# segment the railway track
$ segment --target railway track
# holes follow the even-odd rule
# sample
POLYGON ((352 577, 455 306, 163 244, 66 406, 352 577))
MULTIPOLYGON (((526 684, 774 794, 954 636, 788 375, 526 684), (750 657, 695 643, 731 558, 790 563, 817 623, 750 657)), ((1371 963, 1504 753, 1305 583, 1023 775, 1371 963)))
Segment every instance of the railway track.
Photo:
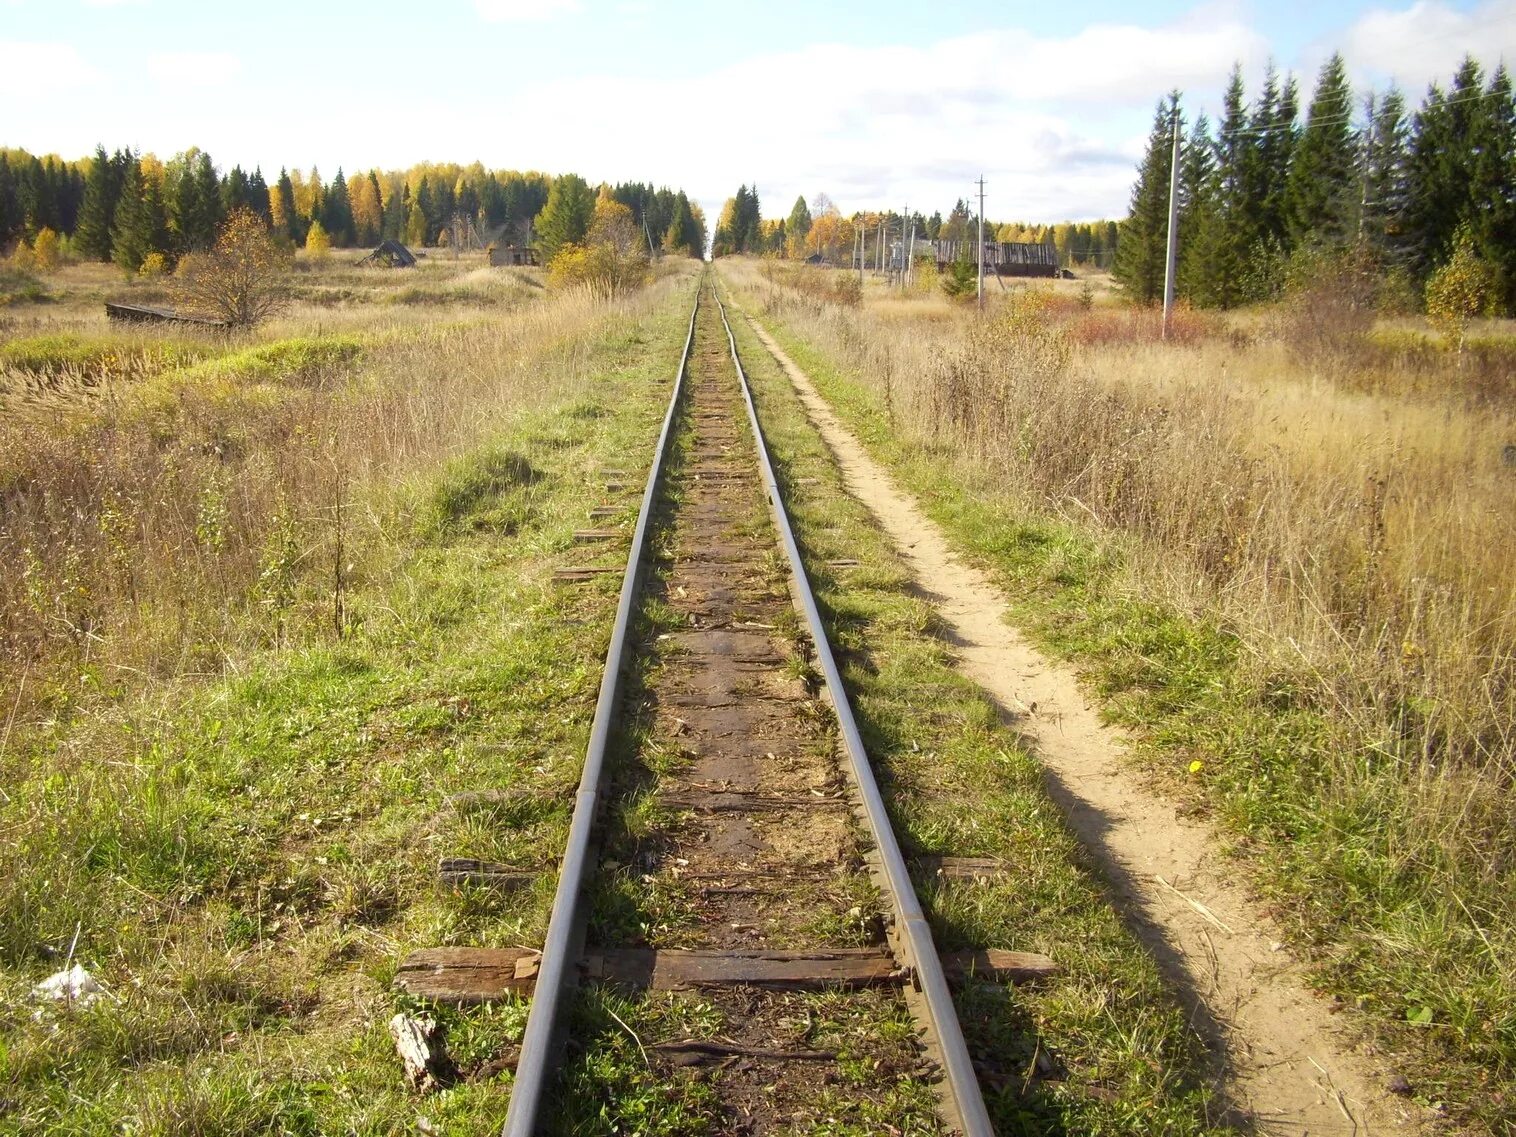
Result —
POLYGON ((807 580, 724 306, 709 283, 702 280, 635 530, 546 941, 539 953, 474 953, 457 985, 534 992, 503 1133, 508 1137, 533 1137, 548 1121, 573 988, 598 983, 697 1006, 673 1037, 636 1046, 658 1077, 699 1081, 698 1101, 716 1133, 786 1132, 832 1116, 867 1117, 912 1133, 993 1134, 952 1001, 948 974, 955 966, 996 969, 993 958, 943 961, 935 947, 863 746, 807 580))

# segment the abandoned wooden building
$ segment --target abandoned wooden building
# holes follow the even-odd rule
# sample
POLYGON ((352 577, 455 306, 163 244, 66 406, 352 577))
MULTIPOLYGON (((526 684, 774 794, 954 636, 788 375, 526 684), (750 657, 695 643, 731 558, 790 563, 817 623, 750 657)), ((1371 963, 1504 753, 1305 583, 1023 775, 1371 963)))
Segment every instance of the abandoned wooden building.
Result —
POLYGON ((496 267, 536 265, 538 261, 537 252, 528 245, 512 244, 497 245, 491 244, 488 248, 489 265, 496 267))
POLYGON ((392 239, 384 239, 373 251, 357 263, 361 265, 379 265, 392 268, 414 267, 417 263, 417 258, 406 246, 392 239))

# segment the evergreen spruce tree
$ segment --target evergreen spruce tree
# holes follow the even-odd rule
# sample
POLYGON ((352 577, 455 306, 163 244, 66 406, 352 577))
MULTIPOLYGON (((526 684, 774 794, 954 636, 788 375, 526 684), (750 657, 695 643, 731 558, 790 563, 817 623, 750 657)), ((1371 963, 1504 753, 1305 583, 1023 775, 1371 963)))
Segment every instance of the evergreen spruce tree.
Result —
POLYGON ((1114 268, 1115 277, 1138 303, 1151 304, 1162 297, 1166 257, 1168 199, 1174 133, 1179 123, 1178 95, 1176 91, 1158 102, 1145 156, 1139 168, 1137 181, 1132 192, 1128 218, 1122 223, 1114 268))
POLYGON ((194 166, 194 177, 198 197, 202 210, 197 222, 194 248, 209 249, 215 245, 222 221, 226 214, 221 205, 220 184, 216 170, 208 153, 200 151, 194 166))
POLYGON ((1250 133, 1241 64, 1234 65, 1224 99, 1215 152, 1215 208, 1207 220, 1209 227, 1197 236, 1208 258, 1207 285, 1208 302, 1227 309, 1243 301, 1242 281, 1250 250, 1259 237, 1260 204, 1249 198, 1255 171, 1262 168, 1257 156, 1257 138, 1250 133))
POLYGON ((152 221, 149 212, 140 162, 133 156, 124 170, 121 195, 116 209, 112 231, 112 256, 116 264, 128 275, 135 275, 149 253, 154 251, 152 221))
POLYGON ((407 240, 406 225, 409 203, 408 189, 403 184, 391 191, 388 198, 384 200, 383 211, 384 218, 382 236, 386 238, 403 242, 407 240))
POLYGON ((227 215, 235 209, 241 207, 252 208, 252 203, 250 199, 248 179, 242 168, 238 165, 232 168, 221 182, 219 196, 221 215, 227 215))
POLYGON ((1408 186, 1409 130, 1403 94, 1393 86, 1380 98, 1369 97, 1366 115, 1370 123, 1362 181, 1362 203, 1359 230, 1363 241, 1378 263, 1386 266, 1403 264, 1407 253, 1406 220, 1408 186))
POLYGON ((338 247, 351 247, 356 241, 355 224, 346 179, 340 166, 324 198, 320 218, 332 244, 338 247))
POLYGON ((261 171, 261 167, 255 167, 254 173, 249 177, 245 204, 268 225, 271 215, 271 202, 268 185, 261 171))
POLYGON ((1179 186, 1179 235, 1177 292, 1198 306, 1212 307, 1221 304, 1216 276, 1219 266, 1214 252, 1222 234, 1222 216, 1216 161, 1216 145, 1211 137, 1207 116, 1201 114, 1197 118, 1181 151, 1179 186))
POLYGON ((787 220, 786 230, 788 243, 803 256, 804 243, 812 223, 811 213, 803 196, 798 196, 787 220))
POLYGON ((74 237, 74 247, 80 255, 99 261, 109 261, 111 257, 111 233, 120 186, 114 163, 100 144, 90 165, 86 179, 84 196, 74 237))
POLYGON ((1351 123, 1352 95, 1342 55, 1334 53, 1321 69, 1302 132, 1287 175, 1284 208, 1287 237, 1290 248, 1318 247, 1343 248, 1354 235, 1360 187, 1359 138, 1351 123))
POLYGON ((21 231, 20 213, 17 204, 13 177, 8 157, 0 153, 0 247, 4 246, 21 231))
POLYGON ((281 168, 280 176, 271 197, 271 226, 276 236, 298 243, 302 236, 299 232, 299 220, 293 185, 287 169, 281 168))
POLYGON ((1472 191, 1475 179, 1477 124, 1483 113, 1477 102, 1482 90, 1482 72, 1472 57, 1466 57, 1456 74, 1451 91, 1446 95, 1433 83, 1414 122, 1408 168, 1407 237, 1409 260, 1414 278, 1420 285, 1450 254, 1454 234, 1473 214, 1472 191))
POLYGON ((1502 62, 1492 76, 1484 98, 1478 105, 1471 193, 1473 209, 1469 227, 1475 247, 1496 272, 1495 301, 1504 312, 1516 311, 1516 109, 1509 75, 1502 62))
POLYGON ((582 242, 593 217, 595 195, 583 178, 573 174, 566 174, 554 179, 546 202, 534 223, 539 251, 544 265, 565 245, 582 242))

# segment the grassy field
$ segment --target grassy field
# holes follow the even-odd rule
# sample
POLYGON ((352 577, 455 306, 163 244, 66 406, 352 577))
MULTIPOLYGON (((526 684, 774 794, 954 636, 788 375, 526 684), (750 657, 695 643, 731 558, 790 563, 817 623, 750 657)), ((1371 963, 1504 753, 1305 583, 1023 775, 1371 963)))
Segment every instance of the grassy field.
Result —
MULTIPOLYGON (((682 334, 689 287, 677 276, 615 306, 542 293, 508 273, 493 308, 342 301, 335 310, 302 307, 247 342, 198 341, 168 334, 120 336, 183 355, 152 375, 115 374, 14 434, 6 453, 7 562, 27 566, 9 594, 0 772, 0 1132, 223 1134, 414 1131, 423 1116, 444 1131, 484 1131, 501 1120, 496 1062, 525 1025, 523 1008, 507 1004, 449 1017, 450 1047, 465 1080, 425 1101, 406 1092, 384 1024, 399 1006, 387 983, 402 953, 425 944, 533 944, 544 928, 552 881, 513 898, 437 885, 435 859, 453 853, 550 870, 561 845, 616 598, 609 586, 554 587, 552 565, 585 558, 571 538, 600 494, 592 474, 607 462, 634 468, 656 435, 682 334), (109 995, 86 1011, 39 1006, 30 987, 72 959, 106 983, 109 995), (503 798, 449 798, 479 790, 517 790, 503 798)), ((29 335, 109 340, 117 333, 91 321, 92 298, 19 314, 29 335)), ((403 285, 452 292, 471 268, 460 265, 403 285)), ((313 282, 345 278, 336 265, 313 282)))
POLYGON ((1516 440, 1512 344, 1498 324, 1478 330, 1478 348, 1460 362, 1407 319, 1371 326, 1288 305, 1230 320, 1181 311, 1176 344, 1158 343, 1156 321, 1065 281, 1051 289, 992 290, 985 322, 931 294, 899 296, 872 280, 859 305, 836 302, 825 273, 788 273, 728 260, 721 269, 870 447, 1005 587, 1016 615, 1047 646, 1084 666, 1114 718, 1133 729, 1156 776, 1213 811, 1237 849, 1259 868, 1258 885, 1317 965, 1321 982, 1380 1026, 1389 1041, 1418 1058, 1427 1096, 1498 1131, 1516 1116, 1516 880, 1516 730, 1516 564, 1508 445, 1516 440))

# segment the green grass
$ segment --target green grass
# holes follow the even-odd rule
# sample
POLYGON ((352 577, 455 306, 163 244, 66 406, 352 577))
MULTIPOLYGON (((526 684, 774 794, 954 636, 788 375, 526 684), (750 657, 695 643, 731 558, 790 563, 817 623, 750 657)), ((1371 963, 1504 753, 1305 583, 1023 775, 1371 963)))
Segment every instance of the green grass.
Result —
POLYGON ((1444 876, 1401 855, 1415 818, 1407 813, 1400 763, 1410 760, 1394 738, 1364 738, 1322 701, 1321 686, 1285 671, 1260 668, 1229 629, 1146 600, 1125 571, 1132 552, 1112 537, 1023 511, 955 463, 952 454, 907 446, 896 438, 887 410, 862 379, 770 319, 768 329, 877 460, 885 465, 963 552, 989 572, 1005 595, 1011 619, 1047 652, 1076 664, 1101 701, 1107 718, 1129 730, 1143 763, 1181 795, 1212 814, 1236 852, 1257 870, 1253 880, 1312 964, 1319 985, 1369 1014, 1365 1021, 1402 1054, 1420 1097, 1502 1133, 1516 1123, 1516 983, 1510 964, 1516 907, 1510 864, 1492 863, 1488 877, 1466 898, 1450 896, 1432 883, 1444 876), (1335 788, 1331 771, 1345 759, 1364 767, 1351 794, 1335 788))
POLYGON ((781 372, 742 321, 734 325, 808 570, 849 687, 860 728, 908 852, 1001 857, 1014 868, 1006 880, 938 883, 922 890, 940 948, 995 947, 1046 952, 1064 967, 1062 976, 1031 986, 972 985, 960 996, 960 1010, 971 1046, 989 1056, 986 1096, 1001 1133, 1183 1134, 1207 1132, 1202 1049, 1151 959, 1124 926, 1043 786, 1042 769, 1017 743, 985 695, 955 673, 928 606, 913 594, 907 573, 864 507, 845 494, 839 474, 781 372), (856 569, 833 569, 826 562, 844 557, 862 562, 856 569))
POLYGON ((97 377, 105 377, 135 368, 139 375, 194 364, 219 354, 219 350, 207 344, 154 339, 126 334, 83 336, 71 333, 55 333, 14 339, 0 345, 0 367, 29 372, 43 376, 54 376, 70 370, 97 377))
MULTIPOLYGON (((490 1132, 503 1118, 509 1074, 492 1074, 419 1101, 405 1090, 385 1023, 404 1003, 388 987, 397 960, 412 948, 447 944, 514 945, 539 941, 545 925, 616 598, 612 584, 554 585, 550 568, 576 558, 571 539, 598 493, 585 471, 611 463, 634 467, 655 438, 682 332, 682 295, 650 319, 585 345, 585 378, 578 401, 524 417, 389 508, 396 544, 349 601, 350 634, 336 643, 310 625, 288 633, 289 647, 248 660, 238 675, 85 706, 32 751, 8 755, 0 821, 7 852, 0 865, 0 1132, 34 1134, 178 1134, 403 1132, 424 1115, 442 1132, 490 1132), (433 875, 439 856, 478 856, 544 871, 536 887, 512 895, 442 888, 433 875), (74 958, 108 985, 113 997, 85 1010, 35 1012, 29 988, 62 965, 75 939, 74 958), (483 790, 520 791, 449 806, 449 794, 483 790)), ((480 1066, 518 1040, 525 1015, 510 1003, 443 1016, 454 1057, 480 1066)))

